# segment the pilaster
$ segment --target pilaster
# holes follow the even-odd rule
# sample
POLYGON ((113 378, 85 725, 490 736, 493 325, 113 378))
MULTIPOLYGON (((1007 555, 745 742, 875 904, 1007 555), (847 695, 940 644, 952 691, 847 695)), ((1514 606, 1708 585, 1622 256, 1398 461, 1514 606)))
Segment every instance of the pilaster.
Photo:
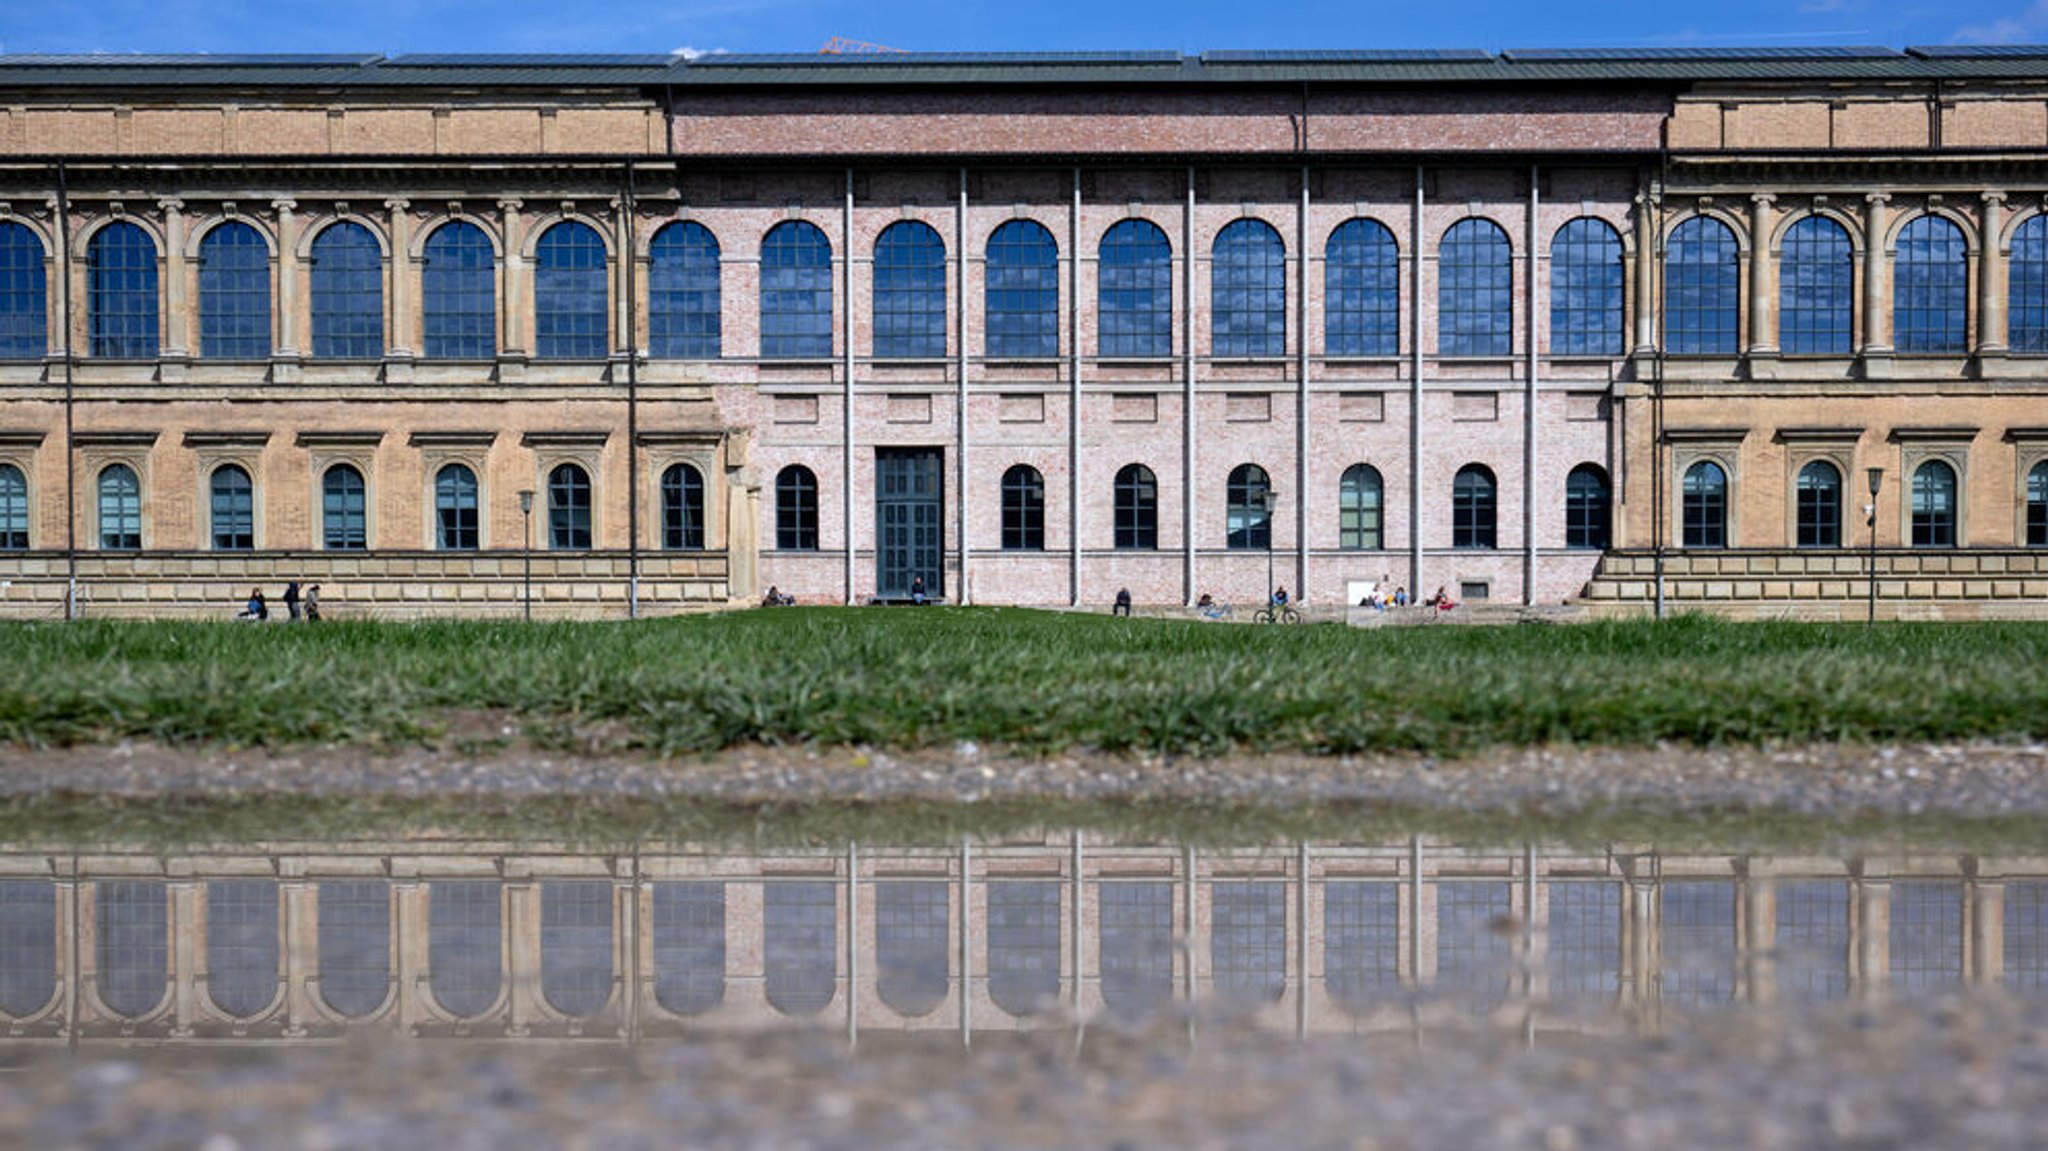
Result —
POLYGON ((1977 354, 1981 357, 2002 355, 2008 347, 2008 329, 2006 312, 2005 263, 2001 239, 2006 192, 1992 189, 1981 194, 1979 292, 1979 319, 1977 331, 1977 354))
POLYGON ((272 201, 277 218, 277 281, 278 287, 276 340, 274 357, 280 360, 295 361, 300 357, 299 329, 299 263, 297 250, 299 227, 295 211, 297 202, 287 197, 272 201))
POLYGON ((1864 299, 1861 349, 1866 376, 1878 377, 1888 375, 1892 355, 1890 314, 1886 252, 1889 195, 1880 191, 1865 195, 1865 238, 1864 299))
POLYGON ((191 329, 195 314, 190 305, 187 281, 188 269, 184 251, 185 239, 184 201, 174 198, 165 198, 157 201, 164 218, 165 249, 163 267, 165 313, 163 325, 163 358, 183 360, 190 356, 191 329))
POLYGON ((1751 196, 1751 226, 1749 324, 1748 354, 1753 358, 1775 358, 1779 352, 1771 238, 1775 216, 1774 207, 1776 196, 1770 193, 1758 193, 1751 196))

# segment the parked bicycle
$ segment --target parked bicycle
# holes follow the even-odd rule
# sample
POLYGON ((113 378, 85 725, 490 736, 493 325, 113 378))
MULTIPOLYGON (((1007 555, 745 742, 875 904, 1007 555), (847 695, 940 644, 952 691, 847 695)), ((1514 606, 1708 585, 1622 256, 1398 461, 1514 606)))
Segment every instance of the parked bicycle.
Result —
POLYGON ((1290 605, 1268 605, 1255 612, 1253 618, 1254 623, 1267 624, 1277 623, 1286 624, 1298 624, 1302 621, 1299 613, 1290 605))

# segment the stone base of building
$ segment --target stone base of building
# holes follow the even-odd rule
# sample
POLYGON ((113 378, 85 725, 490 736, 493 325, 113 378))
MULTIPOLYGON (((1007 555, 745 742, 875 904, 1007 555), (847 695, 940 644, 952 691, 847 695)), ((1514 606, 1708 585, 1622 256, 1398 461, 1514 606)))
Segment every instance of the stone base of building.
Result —
MULTIPOLYGON (((1872 554, 1850 550, 1761 549, 1757 550, 1669 551, 1662 556, 1662 596, 1665 613, 1700 612, 1745 619, 1861 620, 1872 615, 1872 554)), ((2048 618, 2048 549, 1893 550, 1876 552, 1874 614, 1877 619, 1974 621, 2048 618)), ((1578 602, 1594 617, 1628 617, 1654 614, 1658 600, 1659 558, 1650 550, 1607 552, 1578 602)))

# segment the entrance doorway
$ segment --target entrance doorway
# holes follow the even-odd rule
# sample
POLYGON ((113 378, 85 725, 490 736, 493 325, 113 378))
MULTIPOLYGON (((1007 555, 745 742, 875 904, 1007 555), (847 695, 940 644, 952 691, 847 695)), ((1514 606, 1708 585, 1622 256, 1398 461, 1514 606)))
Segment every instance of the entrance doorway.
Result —
POLYGON ((937 448, 877 448, 876 459, 877 594, 885 598, 908 597, 913 578, 922 575, 928 596, 944 596, 943 543, 944 506, 942 450, 937 448))

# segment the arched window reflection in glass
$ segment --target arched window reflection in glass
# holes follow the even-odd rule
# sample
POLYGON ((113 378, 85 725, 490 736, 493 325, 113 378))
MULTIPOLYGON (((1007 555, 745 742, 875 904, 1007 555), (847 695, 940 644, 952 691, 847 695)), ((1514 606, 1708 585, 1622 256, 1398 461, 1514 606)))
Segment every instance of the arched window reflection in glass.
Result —
POLYGON ((1681 223, 1669 236, 1666 253, 1664 315, 1666 351, 1676 355, 1733 355, 1737 353, 1739 296, 1738 245, 1728 226, 1708 216, 1696 216, 1681 223))
POLYGON ((722 309, 721 251, 711 230, 694 221, 671 223, 658 231, 649 246, 649 355, 659 359, 717 359, 722 353, 722 309))
POLYGON ((452 221, 436 229, 425 243, 422 279, 423 350, 426 357, 437 359, 489 359, 496 355, 495 255, 490 239, 479 227, 463 221, 452 221))
POLYGON ((1796 222, 1784 235, 1780 267, 1779 341, 1782 353, 1789 355, 1848 355, 1851 350, 1851 321, 1853 302, 1853 253, 1848 235, 1841 225, 1824 216, 1813 215, 1796 222))
POLYGON ((254 548, 253 527, 253 486, 248 472, 237 465, 224 465, 213 472, 210 481, 211 542, 214 550, 249 550, 254 548))
POLYGON ((2026 485, 2025 542, 2028 547, 2048 547, 2048 460, 2035 465, 2028 474, 2026 485))
POLYGON ((996 1006, 1014 1017, 1032 1015, 1058 1004, 1061 969, 1061 883, 1046 881, 987 882, 987 975, 989 996, 996 1006))
POLYGON ((1831 464, 1823 461, 1813 461, 1804 466, 1798 474, 1796 500, 1796 545, 1807 548, 1833 548, 1842 546, 1842 493, 1840 471, 1831 464))
POLYGON ((447 1012, 462 1019, 483 1015, 497 1002, 503 980, 502 889, 496 881, 457 880, 429 882, 428 984, 435 1001, 447 1012))
POLYGON ((1567 548, 1604 549, 1609 546, 1611 538, 1610 490, 1607 475, 1598 465, 1586 463, 1574 467, 1567 477, 1565 493, 1565 543, 1567 548))
POLYGON ((993 358, 1051 358, 1058 355, 1058 248, 1049 230, 1032 220, 1012 220, 995 229, 986 246, 984 323, 987 355, 993 358))
POLYGON ((1495 478, 1489 468, 1472 463, 1461 468, 1454 476, 1452 544, 1454 548, 1489 549, 1497 546, 1497 491, 1495 478))
POLYGON ((613 884, 608 880, 574 880, 541 882, 541 923, 540 948, 542 993, 549 1006, 569 1017, 588 1017, 603 1009, 611 999, 613 984, 613 884))
POLYGON ((0 221, 0 359, 39 359, 44 355, 48 342, 47 317, 47 277, 44 260, 44 248, 36 233, 24 225, 10 221, 0 221))
POLYGON ((1171 248, 1163 231, 1145 220, 1127 219, 1110 228, 1100 243, 1098 265, 1098 354, 1110 358, 1160 358, 1172 355, 1172 319, 1171 248))
POLYGON ((136 473, 126 465, 115 464, 101 471, 98 484, 98 523, 101 550, 137 550, 141 548, 141 507, 139 483, 136 473))
POLYGON ((1691 465, 1684 474, 1682 485, 1681 528, 1681 545, 1690 548, 1725 548, 1727 539, 1726 524, 1727 492, 1726 474, 1720 466, 1710 461, 1700 461, 1691 465))
POLYGON ((367 512, 366 487, 361 473, 352 465, 338 464, 328 468, 322 479, 322 531, 323 547, 328 550, 364 550, 367 545, 367 512))
POLYGON ((800 465, 790 465, 779 471, 776 484, 776 548, 783 550, 816 550, 819 546, 819 510, 818 483, 811 470, 800 465))
POLYGON ((280 989, 278 903, 279 887, 275 879, 216 879, 206 883, 206 918, 207 990, 212 1002, 227 1014, 241 1019, 255 1016, 274 1001, 280 989))
POLYGON ((799 359, 831 357, 833 350, 833 321, 832 248, 820 229, 804 221, 787 221, 770 230, 762 240, 760 259, 760 355, 765 358, 799 359))
POLYGON ((943 240, 933 228, 919 221, 903 220, 889 226, 877 238, 874 251, 873 354, 880 359, 935 359, 945 357, 947 341, 946 300, 946 254, 943 240))
POLYGON ((1911 541, 1913 547, 1946 548, 1957 546, 1957 476, 1955 470, 1945 462, 1934 460, 1923 463, 1915 471, 1912 482, 1911 541))
POLYGON ((1034 468, 1024 465, 1016 465, 1006 470, 1002 478, 1001 497, 1001 547, 1005 550, 1043 550, 1045 543, 1045 495, 1042 475, 1034 468))
POLYGON ((599 360, 607 356, 607 251, 595 229, 574 220, 555 223, 541 236, 535 248, 534 267, 535 356, 544 359, 599 360))
POLYGON ((435 483, 436 545, 440 550, 476 550, 479 546, 478 486, 474 472, 463 464, 449 464, 438 470, 435 483))
POLYGON ((1361 463, 1348 467, 1340 478, 1339 505, 1339 548, 1346 550, 1377 550, 1383 546, 1383 487, 1380 473, 1369 465, 1361 463))
POLYGON ((57 894, 55 884, 45 879, 0 879, 0 1011, 19 1019, 35 1013, 51 1002, 57 991, 57 894))
POLYGON ((21 550, 29 547, 28 490, 25 476, 21 469, 10 464, 0 464, 0 550, 21 550))
POLYGON ((170 951, 169 934, 168 891, 164 882, 140 880, 100 881, 93 885, 99 998, 116 1015, 132 1019, 144 1016, 163 1002, 168 981, 170 951))
POLYGON ((945 1001, 949 984, 949 890, 945 881, 898 881, 875 885, 876 982, 878 995, 884 1003, 903 1015, 915 1017, 928 1014, 945 1001))
POLYGON ((1158 546, 1158 498, 1156 477, 1149 467, 1134 463, 1122 467, 1115 476, 1113 497, 1114 511, 1114 546, 1119 550, 1155 550, 1158 546))
POLYGON ((248 223, 229 221, 212 228, 201 241, 199 252, 198 287, 201 356, 208 358, 233 359, 264 359, 271 351, 269 248, 263 237, 248 223))
POLYGON ((88 348, 93 357, 120 359, 148 359, 157 356, 159 345, 159 318, 157 248, 145 229, 131 222, 117 221, 96 232, 88 246, 88 348))
POLYGON ((2012 351, 2033 353, 2048 352, 2048 215, 2038 214, 2023 222, 2013 233, 2008 271, 2009 280, 2008 341, 2012 351))
POLYGON ((1444 356, 1507 356, 1512 350, 1512 266, 1510 244, 1504 232, 1491 221, 1475 217, 1460 220, 1444 233, 1438 249, 1438 351, 1444 356))
POLYGON ((722 1002, 725 986, 725 884, 718 882, 698 881, 690 882, 659 882, 654 885, 651 927, 655 970, 654 987, 656 1001, 667 1011, 685 1015, 705 1013, 722 1002))
POLYGON ((1263 468, 1252 464, 1238 465, 1229 475, 1226 490, 1226 547, 1232 550, 1266 550, 1271 548, 1271 509, 1267 506, 1271 490, 1268 476, 1263 468))
POLYGON ((363 1018, 385 1004, 391 992, 390 932, 392 915, 389 883, 382 879, 319 882, 317 890, 318 916, 319 993, 328 1006, 346 1018, 363 1018))
POLYGON ((1623 353, 1624 297, 1624 265, 1622 244, 1614 229, 1602 220, 1582 216, 1567 223, 1553 237, 1551 256, 1550 354, 1554 356, 1615 356, 1623 353))
POLYGON ((1326 244, 1324 298, 1325 354, 1334 357, 1385 357, 1399 354, 1400 275, 1398 246, 1391 232, 1377 221, 1356 217, 1335 228, 1326 244))
POLYGON ((551 470, 548 477, 547 498, 550 550, 582 550, 592 547, 591 506, 591 490, 588 476, 582 468, 574 464, 561 464, 551 470))
POLYGON ((1966 350, 1967 294, 1968 279, 1967 248, 1962 231, 1953 223, 1938 216, 1924 215, 1908 223, 1899 234, 1894 264, 1894 340, 1897 351, 1909 353, 1960 353, 1966 350))
POLYGON ((1286 343, 1286 252, 1280 236, 1268 223, 1245 217, 1229 224, 1218 234, 1212 253, 1211 354, 1222 358, 1263 358, 1284 356, 1286 343))
POLYGON ((383 326, 382 254, 375 236, 363 225, 343 220, 322 230, 312 244, 309 282, 313 357, 325 359, 376 359, 384 353, 383 326))
POLYGON ((702 478, 696 468, 684 463, 669 466, 661 475, 662 547, 668 550, 696 550, 705 547, 705 490, 702 478))

